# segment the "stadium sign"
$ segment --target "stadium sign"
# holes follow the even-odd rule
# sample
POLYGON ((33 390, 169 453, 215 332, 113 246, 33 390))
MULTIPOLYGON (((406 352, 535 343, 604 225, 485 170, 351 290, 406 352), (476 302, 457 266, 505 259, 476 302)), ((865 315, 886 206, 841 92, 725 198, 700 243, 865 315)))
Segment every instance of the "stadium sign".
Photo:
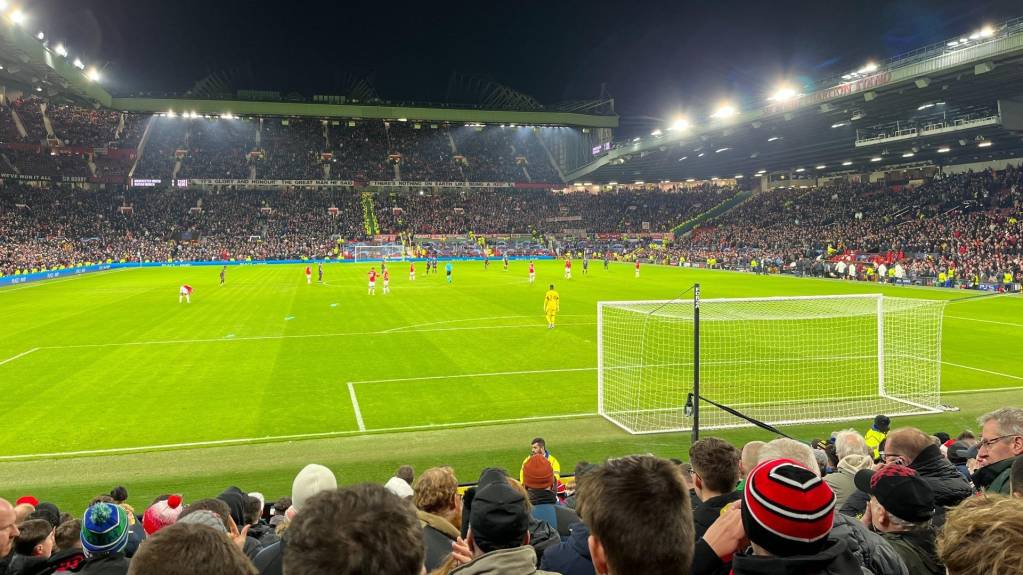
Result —
POLYGON ((65 182, 63 183, 81 183, 88 182, 90 178, 77 176, 60 176, 38 175, 25 174, 7 173, 0 173, 0 179, 9 180, 32 181, 65 182))
MULTIPOLYGON (((354 180, 309 180, 305 179, 301 180, 295 179, 282 180, 266 179, 191 179, 186 181, 188 186, 228 185, 248 187, 273 187, 296 186, 327 187, 339 186, 344 187, 349 187, 354 186, 354 180)), ((185 180, 179 180, 179 184, 185 182, 185 180)))
POLYGON ((429 187, 452 188, 510 188, 516 186, 512 183, 508 182, 477 182, 455 181, 370 181, 366 184, 371 187, 389 187, 406 188, 429 187))
POLYGON ((832 87, 816 91, 798 99, 794 99, 784 104, 775 104, 767 108, 769 113, 791 110, 799 107, 817 105, 825 102, 883 86, 891 82, 892 78, 892 71, 883 71, 868 77, 843 83, 832 87))

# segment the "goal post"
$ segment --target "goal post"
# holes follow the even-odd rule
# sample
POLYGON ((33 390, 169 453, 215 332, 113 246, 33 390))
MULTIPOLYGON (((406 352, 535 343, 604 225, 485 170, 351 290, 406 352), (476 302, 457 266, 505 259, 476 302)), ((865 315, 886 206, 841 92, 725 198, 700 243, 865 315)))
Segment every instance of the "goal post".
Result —
POLYGON ((771 425, 867 419, 879 414, 902 415, 940 413, 941 325, 945 301, 885 297, 881 294, 816 296, 597 302, 598 413, 630 433, 649 433, 692 430, 696 412, 700 430, 752 425, 747 421, 698 398, 689 414, 685 404, 690 392, 771 425))
POLYGON ((380 245, 356 245, 352 246, 354 259, 356 262, 373 261, 405 261, 405 249, 403 245, 399 244, 382 244, 380 245))

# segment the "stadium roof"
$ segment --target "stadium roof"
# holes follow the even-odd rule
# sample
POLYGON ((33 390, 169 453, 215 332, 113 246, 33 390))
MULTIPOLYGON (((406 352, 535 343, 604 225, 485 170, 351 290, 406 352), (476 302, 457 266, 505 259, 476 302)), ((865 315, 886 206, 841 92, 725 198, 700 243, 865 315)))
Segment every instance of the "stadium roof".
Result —
POLYGON ((760 109, 742 113, 730 109, 698 126, 686 126, 685 122, 653 132, 650 136, 616 144, 610 152, 566 176, 570 181, 617 182, 726 178, 775 172, 830 173, 918 162, 962 163, 1023 154, 1023 144, 1017 131, 1023 128, 1005 122, 999 110, 1023 94, 1023 18, 903 55, 819 85, 819 89, 807 94, 790 93, 760 109))

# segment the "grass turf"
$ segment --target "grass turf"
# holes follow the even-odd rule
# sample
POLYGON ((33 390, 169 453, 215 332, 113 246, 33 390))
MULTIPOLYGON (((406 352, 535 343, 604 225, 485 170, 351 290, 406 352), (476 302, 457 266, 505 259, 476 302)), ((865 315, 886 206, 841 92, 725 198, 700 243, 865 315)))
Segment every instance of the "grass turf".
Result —
MULTIPOLYGON (((392 294, 366 295, 366 265, 332 264, 325 267, 325 284, 306 285, 299 266, 229 267, 226 286, 217 286, 217 267, 113 271, 0 290, 0 363, 0 379, 7 384, 1 404, 10 416, 0 435, 0 456, 18 456, 250 439, 261 445, 230 445, 39 457, 0 464, 0 495, 11 498, 25 492, 73 506, 116 483, 127 483, 138 506, 166 490, 184 491, 189 498, 212 494, 233 483, 275 495, 287 494, 295 471, 310 460, 335 465, 343 482, 384 479, 399 463, 452 464, 462 479, 473 479, 481 467, 497 464, 516 468, 531 437, 545 434, 564 464, 639 450, 676 456, 686 453, 687 435, 628 436, 592 414, 595 410, 595 302, 602 300, 673 298, 699 280, 705 298, 878 292, 877 285, 646 266, 637 281, 628 265, 591 266, 590 275, 563 281, 560 262, 539 262, 536 286, 527 285, 524 262, 513 262, 507 274, 497 262, 484 272, 482 262, 456 262, 453 285, 419 267, 416 282, 407 281, 407 264, 392 265, 392 294), (558 329, 545 330, 541 309, 544 288, 553 281, 563 297, 558 329), (191 304, 177 304, 177 287, 186 282, 197 288, 191 304), (348 383, 357 397, 366 434, 360 433, 348 383)), ((959 301, 945 308, 943 386, 946 393, 1023 385, 1023 367, 1016 352, 1023 341, 1023 299, 1010 296, 959 301)), ((983 412, 1000 405, 1020 404, 1023 394, 1008 391, 947 396, 944 402, 963 407, 962 412, 910 420, 930 429, 958 430, 983 412)), ((960 298, 963 291, 884 287, 884 293, 903 297, 960 298)), ((821 435, 838 425, 793 426, 794 433, 821 435)), ((718 433, 736 441, 765 436, 754 429, 718 433)))

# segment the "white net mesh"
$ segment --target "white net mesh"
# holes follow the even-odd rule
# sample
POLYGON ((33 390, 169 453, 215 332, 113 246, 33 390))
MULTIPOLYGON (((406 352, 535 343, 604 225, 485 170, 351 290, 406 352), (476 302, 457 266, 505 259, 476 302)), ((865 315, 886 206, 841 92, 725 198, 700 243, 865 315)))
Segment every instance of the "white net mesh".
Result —
POLYGON ((399 244, 386 244, 384 245, 359 245, 353 246, 354 256, 355 261, 381 260, 388 261, 404 261, 404 247, 399 244))
MULTIPOLYGON (((783 424, 868 418, 878 414, 899 415, 940 412, 941 323, 944 302, 868 295, 702 300, 700 307, 700 396, 767 423, 783 424)), ((631 433, 691 430, 692 420, 683 409, 694 382, 694 310, 692 301, 598 302, 598 409, 602 415, 631 433)), ((749 423, 703 401, 700 405, 700 428, 740 427, 749 423)))

